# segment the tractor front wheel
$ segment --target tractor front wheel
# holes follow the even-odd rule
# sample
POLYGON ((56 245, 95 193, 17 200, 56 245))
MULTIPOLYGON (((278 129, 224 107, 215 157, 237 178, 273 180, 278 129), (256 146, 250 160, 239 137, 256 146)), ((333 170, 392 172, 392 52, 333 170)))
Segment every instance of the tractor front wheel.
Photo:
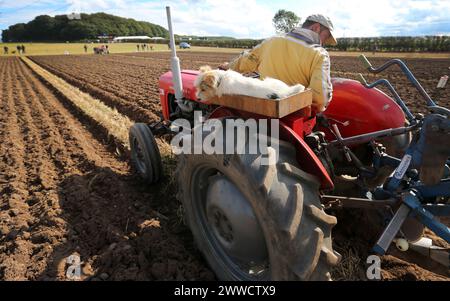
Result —
POLYGON ((149 184, 152 184, 156 182, 160 179, 162 172, 162 164, 159 150, 155 139, 148 125, 141 123, 136 123, 129 129, 129 140, 131 152, 131 158, 133 166, 144 181, 149 184))

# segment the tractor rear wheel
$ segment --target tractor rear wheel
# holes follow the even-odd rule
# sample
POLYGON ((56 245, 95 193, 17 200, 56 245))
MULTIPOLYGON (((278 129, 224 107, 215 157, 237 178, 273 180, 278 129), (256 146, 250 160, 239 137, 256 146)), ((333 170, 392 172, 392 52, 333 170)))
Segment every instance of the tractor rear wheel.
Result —
POLYGON ((133 166, 144 181, 149 184, 152 184, 156 182, 160 179, 162 172, 162 164, 159 150, 155 139, 149 127, 143 123, 136 123, 129 129, 129 140, 131 152, 131 158, 133 166))
POLYGON ((177 169, 177 178, 179 186, 178 197, 183 205, 186 221, 190 227, 197 245, 213 271, 220 280, 331 280, 330 269, 340 261, 340 255, 332 249, 331 229, 336 223, 336 218, 325 213, 322 208, 319 198, 319 184, 314 176, 306 173, 296 167, 296 152, 293 146, 285 142, 272 140, 272 144, 265 156, 277 156, 276 165, 261 165, 262 154, 227 155, 189 154, 180 154, 177 169))

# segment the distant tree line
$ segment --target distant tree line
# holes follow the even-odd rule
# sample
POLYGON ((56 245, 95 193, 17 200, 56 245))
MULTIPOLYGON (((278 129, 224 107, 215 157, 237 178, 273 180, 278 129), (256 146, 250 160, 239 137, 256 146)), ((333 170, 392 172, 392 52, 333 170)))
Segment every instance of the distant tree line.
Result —
POLYGON ((81 19, 70 19, 65 15, 59 15, 52 17, 45 15, 38 16, 33 20, 27 23, 19 23, 11 26, 2 32, 2 40, 5 42, 24 42, 31 41, 35 42, 44 41, 76 41, 96 39, 99 36, 105 35, 112 36, 127 36, 140 35, 157 36, 167 38, 169 33, 165 28, 148 22, 138 21, 132 19, 119 17, 103 13, 97 13, 93 14, 81 14, 81 19))
MULTIPOLYGON (((366 51, 389 52, 446 52, 450 51, 450 36, 425 36, 421 37, 388 37, 366 38, 337 38, 338 44, 335 46, 327 46, 327 49, 341 51, 366 51)), ((191 45, 196 46, 224 47, 229 48, 252 48, 258 44, 263 40, 241 39, 212 39, 210 40, 196 40, 188 41, 191 45)))
POLYGON ((186 41, 193 46, 210 47, 232 48, 251 48, 259 44, 263 40, 243 39, 235 39, 229 40, 231 39, 222 40, 218 39, 220 40, 198 40, 186 41))
POLYGON ((404 36, 402 37, 387 37, 365 38, 337 38, 338 44, 330 48, 331 50, 348 51, 359 51, 404 52, 445 52, 450 51, 450 36, 424 36, 416 37, 404 36))
MULTIPOLYGON (((209 39, 195 37, 191 40, 177 36, 175 36, 176 45, 182 42, 188 42, 191 46, 208 47, 233 48, 251 48, 257 45, 264 40, 245 39, 241 39, 227 38, 223 39, 219 38, 207 38, 209 39)), ((168 44, 170 39, 164 39, 162 40, 151 41, 151 43, 162 44, 168 44)))

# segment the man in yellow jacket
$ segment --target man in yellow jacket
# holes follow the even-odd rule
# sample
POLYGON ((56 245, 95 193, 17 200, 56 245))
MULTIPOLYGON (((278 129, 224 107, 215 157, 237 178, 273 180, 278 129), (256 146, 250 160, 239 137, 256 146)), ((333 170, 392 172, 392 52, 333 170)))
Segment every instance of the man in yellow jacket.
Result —
POLYGON ((227 67, 241 73, 248 73, 255 72, 259 73, 261 77, 269 77, 278 79, 289 85, 294 85, 299 83, 312 89, 313 95, 313 108, 316 112, 320 112, 324 110, 331 99, 332 95, 332 85, 330 79, 330 60, 327 51, 321 46, 326 44, 335 45, 337 42, 333 35, 333 25, 330 19, 322 15, 311 15, 306 19, 301 28, 296 28, 284 35, 274 37, 267 39, 249 51, 244 52, 238 57, 230 63, 227 67))

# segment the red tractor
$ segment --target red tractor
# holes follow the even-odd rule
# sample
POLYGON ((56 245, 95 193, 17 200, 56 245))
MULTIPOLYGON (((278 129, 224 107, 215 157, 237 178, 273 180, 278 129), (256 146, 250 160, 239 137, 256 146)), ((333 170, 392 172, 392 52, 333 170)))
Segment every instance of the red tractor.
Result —
MULTIPOLYGON (((389 216, 390 221, 374 248, 375 252, 384 254, 392 241, 400 239, 412 243, 421 238, 424 224, 449 242, 449 229, 435 220, 432 215, 448 215, 450 190, 449 173, 450 139, 438 142, 435 135, 450 135, 449 110, 436 106, 402 62, 394 60, 377 69, 371 67, 369 62, 363 58, 369 70, 377 73, 394 64, 400 65, 417 88, 426 98, 432 114, 425 116, 413 116, 386 80, 380 80, 371 85, 353 80, 338 78, 333 79, 333 99, 325 111, 319 114, 306 107, 279 119, 279 139, 271 139, 270 134, 260 134, 257 139, 271 140, 271 144, 265 152, 234 154, 179 154, 176 174, 178 185, 178 199, 182 202, 186 219, 198 247, 219 279, 226 280, 329 280, 331 268, 339 262, 340 256, 332 247, 332 229, 337 221, 335 217, 326 213, 323 207, 371 208, 394 214, 389 216), (393 99, 373 86, 384 83, 395 93, 393 99), (275 164, 265 165, 260 162, 264 154, 278 158, 275 164)), ((200 111, 210 119, 222 120, 224 128, 228 119, 257 120, 268 117, 223 106, 208 105, 196 100, 194 83, 198 71, 180 70, 172 39, 172 71, 160 76, 160 97, 163 121, 153 124, 136 124, 129 130, 132 160, 139 173, 147 183, 156 183, 162 176, 162 164, 154 136, 172 131, 180 117, 194 124, 194 111, 200 111)), ((224 135, 223 146, 237 141, 226 141, 224 135)), ((200 139, 205 139, 208 133, 203 131, 200 139)), ((246 147, 250 142, 249 137, 244 137, 246 147)), ((170 12, 168 11, 169 27, 171 32, 170 12)))

